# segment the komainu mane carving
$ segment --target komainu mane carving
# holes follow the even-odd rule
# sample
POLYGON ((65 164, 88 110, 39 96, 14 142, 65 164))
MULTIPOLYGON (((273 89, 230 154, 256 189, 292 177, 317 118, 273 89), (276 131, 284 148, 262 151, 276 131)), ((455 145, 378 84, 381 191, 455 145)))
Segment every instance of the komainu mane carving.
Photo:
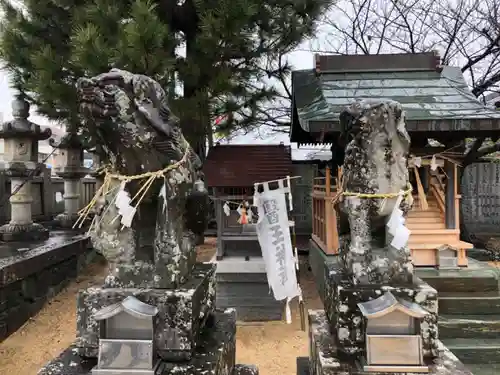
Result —
POLYGON ((165 92, 158 82, 147 76, 135 74, 121 70, 113 69, 109 72, 89 79, 83 78, 77 81, 81 112, 86 121, 88 133, 100 147, 102 151, 101 159, 109 164, 108 177, 105 181, 105 192, 98 201, 96 222, 92 235, 93 244, 110 262, 110 274, 105 282, 111 286, 126 286, 171 287, 183 282, 195 263, 194 234, 204 230, 207 198, 204 187, 200 160, 183 136, 178 120, 170 110, 165 92), (116 201, 118 193, 124 186, 130 197, 139 196, 130 203, 133 207, 142 194, 141 189, 151 173, 163 170, 164 174, 154 180, 147 194, 143 197, 130 227, 122 225, 116 201), (146 177, 127 180, 116 175, 125 176, 143 175, 146 177))

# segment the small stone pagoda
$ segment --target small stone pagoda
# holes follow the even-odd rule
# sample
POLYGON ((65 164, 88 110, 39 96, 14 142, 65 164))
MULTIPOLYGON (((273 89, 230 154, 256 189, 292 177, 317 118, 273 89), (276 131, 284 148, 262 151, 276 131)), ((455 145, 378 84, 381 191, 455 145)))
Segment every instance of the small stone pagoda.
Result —
POLYGON ((100 156, 112 165, 105 175, 103 186, 94 200, 97 204, 91 236, 93 246, 105 256, 109 265, 109 272, 102 286, 81 290, 77 300, 77 336, 75 342, 57 358, 41 369, 38 375, 117 375, 121 374, 154 375, 182 374, 187 375, 258 375, 256 367, 235 364, 236 313, 234 309, 215 310, 215 264, 196 262, 195 235, 200 218, 205 216, 201 194, 206 198, 199 159, 183 136, 177 118, 171 114, 163 89, 151 78, 119 70, 112 71, 93 78, 80 80, 78 86, 82 113, 89 118, 88 129, 103 147, 100 156), (133 181, 148 178, 152 187, 146 191, 139 205, 135 197, 139 188, 133 181), (111 122, 114 126, 104 135, 98 130, 111 122))
POLYGON ((373 374, 410 374, 427 373, 437 375, 471 375, 462 364, 438 339, 438 310, 437 291, 414 275, 408 243, 409 231, 405 225, 405 218, 412 204, 407 165, 410 138, 405 128, 404 113, 400 104, 392 101, 378 102, 361 100, 353 104, 340 114, 341 123, 347 143, 343 165, 342 194, 338 204, 348 217, 350 226, 350 238, 343 246, 336 261, 325 265, 323 302, 325 310, 309 311, 310 349, 308 361, 310 375, 373 374))

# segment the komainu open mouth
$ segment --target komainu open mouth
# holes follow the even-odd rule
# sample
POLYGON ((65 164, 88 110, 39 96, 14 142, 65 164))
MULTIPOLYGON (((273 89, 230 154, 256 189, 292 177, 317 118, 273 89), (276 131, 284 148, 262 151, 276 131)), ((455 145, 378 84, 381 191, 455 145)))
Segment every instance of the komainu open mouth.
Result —
POLYGON ((85 115, 89 115, 95 118, 107 118, 118 115, 118 111, 116 107, 115 95, 114 91, 118 88, 114 89, 110 86, 103 87, 90 79, 80 79, 78 85, 78 92, 80 108, 85 115))

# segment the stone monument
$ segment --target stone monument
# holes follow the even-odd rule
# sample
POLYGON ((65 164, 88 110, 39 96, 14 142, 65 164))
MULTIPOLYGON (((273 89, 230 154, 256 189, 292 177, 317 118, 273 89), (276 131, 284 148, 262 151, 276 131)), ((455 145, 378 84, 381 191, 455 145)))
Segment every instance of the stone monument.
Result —
POLYGON ((42 130, 40 126, 28 120, 30 107, 29 102, 19 97, 12 102, 12 111, 14 119, 3 123, 0 132, 0 138, 4 139, 4 161, 3 171, 7 177, 10 177, 11 185, 11 195, 9 199, 11 207, 11 219, 9 223, 0 227, 0 236, 3 241, 30 241, 43 240, 49 238, 49 231, 40 224, 32 221, 32 206, 33 198, 31 181, 40 165, 38 158, 38 141, 47 139, 52 135, 49 128, 42 130))
POLYGON ((77 338, 72 346, 40 370, 39 375, 127 374, 154 375, 181 374, 258 374, 254 366, 235 365, 236 314, 234 310, 218 311, 215 307, 215 263, 196 263, 195 237, 205 205, 194 203, 206 197, 200 160, 183 137, 178 120, 170 111, 165 93, 158 83, 149 77, 115 69, 91 79, 82 79, 77 83, 82 112, 86 120, 88 135, 96 140, 102 152, 99 158, 109 165, 97 202, 96 216, 91 227, 92 244, 108 259, 109 273, 102 287, 95 287, 80 291, 77 302, 77 338))
POLYGON ((385 102, 357 101, 340 114, 341 127, 347 140, 343 165, 342 195, 339 203, 349 222, 350 235, 343 245, 337 261, 325 265, 324 310, 309 311, 310 348, 309 361, 309 375, 372 374, 411 374, 426 373, 444 375, 461 375, 470 374, 459 361, 438 339, 438 315, 437 291, 414 275, 407 243, 409 232, 405 226, 405 214, 411 209, 412 199, 407 166, 410 138, 405 128, 404 113, 400 104, 392 101, 385 102))

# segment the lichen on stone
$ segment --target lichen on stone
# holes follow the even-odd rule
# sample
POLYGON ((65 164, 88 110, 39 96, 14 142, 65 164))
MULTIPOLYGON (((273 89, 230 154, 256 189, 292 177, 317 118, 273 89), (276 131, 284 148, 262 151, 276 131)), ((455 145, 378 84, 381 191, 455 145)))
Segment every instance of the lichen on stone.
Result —
MULTIPOLYGON (((208 197, 204 186, 200 160, 182 134, 178 118, 171 112, 166 94, 161 85, 150 77, 117 69, 91 78, 81 78, 78 82, 78 90, 81 112, 86 122, 86 132, 99 144, 102 155, 98 155, 104 164, 108 164, 108 172, 113 175, 134 176, 163 170, 169 166, 173 167, 157 179, 143 198, 136 214, 141 220, 133 220, 131 227, 122 226, 118 209, 114 204, 117 194, 122 188, 122 180, 111 178, 107 183, 108 190, 99 198, 96 210, 97 215, 91 233, 94 247, 106 257, 110 264, 110 277, 106 282, 109 287, 175 287, 183 283, 191 271, 196 258, 194 233, 199 234, 204 232, 207 217, 208 197)), ((132 199, 137 194, 145 180, 130 180, 124 188, 132 199)))
MULTIPOLYGON (((403 280, 410 283, 413 272, 409 248, 397 249, 387 244, 385 225, 388 217, 392 212, 398 197, 375 198, 353 196, 352 194, 397 194, 408 189, 409 179, 407 160, 410 144, 410 138, 405 127, 404 112, 400 104, 394 101, 376 102, 363 100, 355 102, 344 110, 340 116, 341 126, 344 131, 344 137, 350 141, 346 144, 343 168, 342 190, 349 195, 342 197, 341 210, 347 215, 350 231, 350 241, 346 249, 342 249, 346 269, 355 283, 377 283, 403 280)), ((409 210, 404 199, 399 207, 405 211, 409 210)))

